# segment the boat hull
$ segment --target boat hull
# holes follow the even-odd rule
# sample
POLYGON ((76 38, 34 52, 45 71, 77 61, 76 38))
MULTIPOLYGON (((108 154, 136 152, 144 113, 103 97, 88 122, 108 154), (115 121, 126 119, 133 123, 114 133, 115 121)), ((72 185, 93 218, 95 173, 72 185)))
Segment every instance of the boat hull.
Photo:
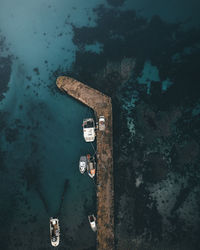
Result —
POLYGON ((57 247, 59 245, 60 241, 60 233, 59 220, 55 218, 52 218, 51 216, 50 221, 50 237, 51 245, 55 247, 57 247))
POLYGON ((81 156, 79 162, 79 170, 81 174, 84 174, 87 168, 88 163, 87 158, 86 156, 81 156))
POLYGON ((95 232, 97 231, 96 221, 96 217, 93 215, 89 215, 88 218, 90 225, 91 229, 95 232))
POLYGON ((96 164, 93 158, 93 161, 89 161, 87 168, 87 171, 90 178, 94 178, 96 171, 96 164))

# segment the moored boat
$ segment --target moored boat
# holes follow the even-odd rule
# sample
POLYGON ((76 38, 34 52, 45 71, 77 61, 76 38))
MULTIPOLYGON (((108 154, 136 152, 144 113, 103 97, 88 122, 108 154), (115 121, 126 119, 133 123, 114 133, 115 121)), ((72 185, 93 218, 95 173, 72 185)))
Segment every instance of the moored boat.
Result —
POLYGON ((79 162, 79 169, 81 174, 82 174, 86 171, 88 163, 87 158, 86 156, 81 156, 79 162))
POLYGON ((60 229, 59 222, 58 218, 55 218, 51 217, 50 220, 50 235, 51 245, 55 247, 59 245, 60 239, 60 229))
POLYGON ((93 215, 89 215, 88 218, 90 225, 91 229, 95 232, 97 231, 96 221, 96 217, 94 215, 93 213, 93 215))
POLYGON ((86 142, 93 142, 95 139, 96 134, 95 133, 95 126, 94 119, 92 118, 86 118, 88 119, 84 119, 83 122, 82 127, 83 125, 83 135, 86 142))
POLYGON ((87 169, 88 175, 92 178, 94 178, 96 171, 96 165, 95 158, 90 156, 88 153, 87 158, 88 162, 87 169))
POLYGON ((101 131, 105 131, 105 117, 104 116, 100 116, 99 119, 99 130, 101 131))

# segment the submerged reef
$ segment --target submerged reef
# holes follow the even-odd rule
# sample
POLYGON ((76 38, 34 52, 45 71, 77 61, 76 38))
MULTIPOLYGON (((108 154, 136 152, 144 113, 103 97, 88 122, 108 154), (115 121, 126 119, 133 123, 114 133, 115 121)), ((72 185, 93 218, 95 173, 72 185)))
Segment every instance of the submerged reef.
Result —
POLYGON ((4 92, 5 94, 8 90, 8 85, 10 78, 11 74, 12 58, 11 54, 7 51, 9 50, 6 44, 6 40, 4 36, 3 37, 0 31, 0 102, 4 97, 4 92))
POLYGON ((112 6, 117 7, 123 5, 126 0, 107 0, 108 4, 110 4, 112 6))
POLYGON ((94 87, 112 97, 114 121, 115 203, 115 217, 116 249, 197 249, 199 244, 200 220, 199 184, 200 172, 199 166, 200 160, 199 144, 200 134, 200 120, 199 116, 200 94, 198 63, 200 59, 200 29, 183 30, 181 23, 166 23, 158 16, 154 16, 149 20, 139 16, 133 11, 122 11, 115 8, 107 9, 102 5, 93 10, 97 14, 96 27, 77 27, 72 24, 74 33, 73 42, 78 48, 75 61, 70 71, 60 67, 54 75, 66 74, 94 87), (88 45, 96 45, 96 50, 88 50, 88 45), (97 49, 99 43, 102 50, 97 49))
POLYGON ((10 79, 11 71, 11 66, 12 64, 11 57, 1 57, 0 55, 0 102, 4 97, 4 93, 7 92, 8 88, 8 83, 10 79))

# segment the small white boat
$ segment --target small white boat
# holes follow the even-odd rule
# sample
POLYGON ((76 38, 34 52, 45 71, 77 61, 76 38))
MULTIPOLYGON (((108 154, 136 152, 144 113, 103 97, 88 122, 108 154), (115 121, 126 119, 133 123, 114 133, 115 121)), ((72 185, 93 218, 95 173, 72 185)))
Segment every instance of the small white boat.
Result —
POLYGON ((79 169, 81 174, 82 174, 86 171, 88 163, 87 158, 86 156, 81 156, 79 162, 79 169))
POLYGON ((96 171, 96 165, 95 158, 90 156, 88 153, 87 158, 88 162, 87 169, 88 175, 92 178, 94 178, 96 171))
POLYGON ((104 116, 100 116, 99 119, 99 130, 101 131, 105 131, 105 117, 104 116))
POLYGON ((96 221, 96 217, 93 215, 89 215, 88 218, 90 225, 91 229, 95 232, 97 231, 96 221))
POLYGON ((59 245, 60 239, 60 231, 59 220, 56 218, 51 217, 50 220, 50 235, 51 245, 55 247, 59 245))

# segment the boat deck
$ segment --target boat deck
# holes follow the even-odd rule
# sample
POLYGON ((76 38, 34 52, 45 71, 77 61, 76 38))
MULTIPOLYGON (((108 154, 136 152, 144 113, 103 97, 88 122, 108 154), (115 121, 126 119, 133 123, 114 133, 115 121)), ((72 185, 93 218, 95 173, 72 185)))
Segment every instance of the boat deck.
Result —
POLYGON ((96 90, 74 79, 64 76, 62 76, 57 79, 56 85, 57 83, 58 88, 64 91, 71 96, 93 109, 96 117, 97 122, 99 116, 104 116, 105 118, 106 127, 105 131, 101 131, 97 130, 97 250, 110 250, 114 249, 114 187, 113 164, 113 149, 112 126, 112 105, 111 98, 96 90))

